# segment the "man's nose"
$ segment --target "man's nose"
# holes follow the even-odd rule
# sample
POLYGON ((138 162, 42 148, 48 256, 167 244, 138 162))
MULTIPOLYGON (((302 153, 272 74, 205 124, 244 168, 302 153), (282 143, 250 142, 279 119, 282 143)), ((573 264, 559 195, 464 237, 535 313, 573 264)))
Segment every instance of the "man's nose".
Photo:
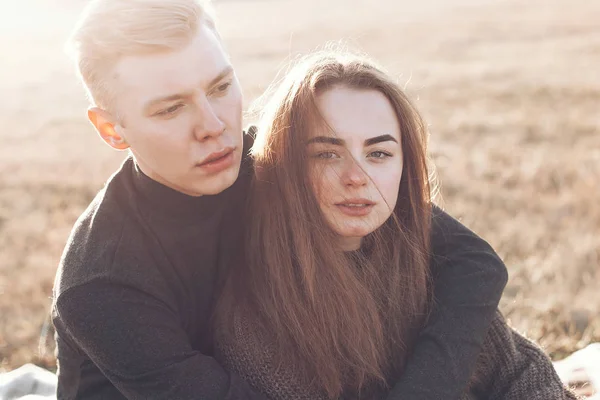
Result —
POLYGON ((212 104, 205 98, 200 103, 198 107, 197 119, 194 130, 194 134, 197 140, 202 142, 212 138, 219 137, 224 131, 226 127, 225 123, 221 120, 212 104))

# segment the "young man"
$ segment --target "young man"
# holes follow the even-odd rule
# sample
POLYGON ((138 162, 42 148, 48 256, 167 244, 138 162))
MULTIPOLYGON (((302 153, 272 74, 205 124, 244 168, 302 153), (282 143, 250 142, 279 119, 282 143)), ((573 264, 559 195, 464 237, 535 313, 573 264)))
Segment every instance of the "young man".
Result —
MULTIPOLYGON (((251 172, 251 160, 244 156, 249 144, 242 134, 242 97, 240 87, 208 9, 196 0, 95 0, 88 6, 75 31, 73 41, 79 71, 93 103, 87 115, 104 141, 117 150, 129 150, 131 154, 77 221, 63 255, 55 283, 53 313, 57 342, 59 399, 263 399, 238 378, 225 372, 212 357, 210 318, 220 271, 239 244, 241 228, 236 220, 251 172)), ((444 213, 434 225, 433 250, 441 272, 435 293, 441 305, 435 310, 401 382, 394 389, 393 394, 404 398, 451 399, 459 396, 468 379, 507 279, 506 269, 488 244, 444 213), (473 288, 467 293, 457 293, 458 281, 473 288)))

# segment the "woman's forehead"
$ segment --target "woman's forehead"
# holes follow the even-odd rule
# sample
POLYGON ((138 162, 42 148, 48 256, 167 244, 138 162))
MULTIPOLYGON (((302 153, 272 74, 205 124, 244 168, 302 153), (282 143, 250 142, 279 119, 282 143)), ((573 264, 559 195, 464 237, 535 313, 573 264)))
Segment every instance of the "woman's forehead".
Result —
POLYGON ((363 142, 373 137, 384 135, 390 135, 400 142, 400 127, 396 113, 387 97, 379 91, 372 89, 355 89, 341 86, 332 88, 323 92, 317 96, 317 106, 323 120, 322 129, 313 130, 310 134, 311 137, 324 135, 333 136, 348 142, 358 141, 363 142))

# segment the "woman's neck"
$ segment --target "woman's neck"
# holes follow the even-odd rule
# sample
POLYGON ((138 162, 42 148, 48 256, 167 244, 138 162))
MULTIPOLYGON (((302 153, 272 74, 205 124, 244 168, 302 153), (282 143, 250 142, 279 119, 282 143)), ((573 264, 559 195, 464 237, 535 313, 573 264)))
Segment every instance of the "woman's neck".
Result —
POLYGON ((362 237, 340 237, 339 245, 342 250, 342 251, 347 252, 355 251, 360 249, 362 241, 362 237))

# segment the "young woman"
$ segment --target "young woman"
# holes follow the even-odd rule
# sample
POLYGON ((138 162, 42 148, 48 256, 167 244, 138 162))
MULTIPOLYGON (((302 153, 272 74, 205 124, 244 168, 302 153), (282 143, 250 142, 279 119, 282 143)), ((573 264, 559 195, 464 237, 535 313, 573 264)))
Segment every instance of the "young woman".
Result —
POLYGON ((488 283, 478 269, 450 271, 441 256, 454 244, 448 236, 460 238, 462 248, 476 248, 479 252, 470 253, 471 261, 486 263, 485 257, 493 253, 477 237, 432 205, 426 155, 427 133, 417 110, 393 81, 367 60, 349 55, 319 53, 304 60, 293 69, 265 107, 252 153, 255 162, 246 257, 233 265, 217 308, 215 338, 220 361, 272 399, 290 400, 297 399, 458 398, 463 394, 483 398, 535 398, 534 390, 544 399, 569 398, 544 354, 508 329, 499 315, 493 319, 500 293, 485 290, 488 283), (433 341, 439 352, 455 357, 438 366, 434 352, 419 352, 421 342, 433 341), (475 377, 471 378, 480 345, 491 325, 475 377), (513 397, 492 397, 500 393, 508 393, 514 388, 531 388, 532 393, 515 392, 513 397), (541 377, 535 382, 522 382, 522 376, 541 377), (471 280, 451 279, 460 271, 471 280), (440 371, 453 379, 436 381, 440 371), (439 385, 449 386, 446 393, 439 385))

